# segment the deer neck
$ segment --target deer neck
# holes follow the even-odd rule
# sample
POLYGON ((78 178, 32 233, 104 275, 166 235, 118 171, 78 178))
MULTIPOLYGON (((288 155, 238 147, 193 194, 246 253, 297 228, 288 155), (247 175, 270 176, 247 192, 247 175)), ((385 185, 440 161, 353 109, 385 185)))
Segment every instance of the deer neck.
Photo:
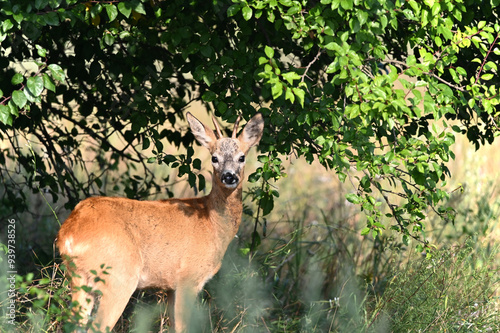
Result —
POLYGON ((207 198, 208 205, 210 210, 210 214, 213 220, 223 228, 228 229, 232 231, 231 239, 237 231, 241 222, 242 212, 242 186, 241 182, 235 189, 229 189, 222 185, 218 180, 214 179, 212 189, 207 198))

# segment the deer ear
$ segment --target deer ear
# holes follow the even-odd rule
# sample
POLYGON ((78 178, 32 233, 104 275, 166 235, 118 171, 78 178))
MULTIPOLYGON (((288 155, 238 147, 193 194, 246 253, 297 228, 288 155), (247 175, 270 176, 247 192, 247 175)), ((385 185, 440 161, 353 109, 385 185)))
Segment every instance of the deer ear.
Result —
POLYGON ((217 139, 216 138, 213 131, 202 123, 189 112, 186 115, 192 132, 195 137, 200 144, 210 150, 213 146, 217 139))
POLYGON ((238 138, 241 143, 245 145, 247 150, 254 146, 258 144, 262 136, 264 127, 264 120, 261 113, 257 113, 256 115, 251 118, 245 126, 242 132, 238 138))

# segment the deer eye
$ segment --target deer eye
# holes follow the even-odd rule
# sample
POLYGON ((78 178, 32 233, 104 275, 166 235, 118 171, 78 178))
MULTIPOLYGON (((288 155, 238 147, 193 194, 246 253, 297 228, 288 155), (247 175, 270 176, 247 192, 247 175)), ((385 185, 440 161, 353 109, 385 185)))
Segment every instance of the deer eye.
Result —
POLYGON ((243 155, 239 157, 238 161, 241 163, 245 162, 245 156, 243 155))
POLYGON ((212 156, 211 160, 213 164, 214 163, 218 163, 218 158, 216 156, 212 156))

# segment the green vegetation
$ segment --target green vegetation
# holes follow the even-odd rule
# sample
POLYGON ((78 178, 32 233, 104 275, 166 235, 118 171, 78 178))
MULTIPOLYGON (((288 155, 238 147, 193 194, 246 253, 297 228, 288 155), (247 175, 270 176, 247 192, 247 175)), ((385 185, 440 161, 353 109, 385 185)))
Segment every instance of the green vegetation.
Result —
MULTIPOLYGON (((462 193, 455 193, 449 203, 459 211, 455 223, 443 227, 437 217, 428 223, 433 241, 441 245, 429 259, 387 234, 375 238, 359 236, 365 222, 363 216, 355 206, 346 204, 343 193, 349 190, 343 184, 328 177, 329 173, 314 165, 317 173, 304 176, 299 172, 306 164, 298 160, 290 169, 289 177, 278 183, 281 194, 275 210, 267 219, 267 235, 251 258, 241 252, 249 246, 253 229, 252 216, 246 216, 239 235, 228 251, 221 271, 206 287, 200 298, 197 323, 199 332, 437 332, 444 331, 463 332, 497 331, 500 327, 498 308, 499 269, 498 224, 500 201, 493 191, 488 201, 472 187, 480 178, 469 178, 462 193), (315 185, 314 180, 326 178, 315 185)), ((18 332, 55 331, 63 326, 72 327, 74 322, 68 309, 69 299, 67 284, 57 263, 52 263, 32 274, 18 278, 17 314, 18 332)), ((166 296, 159 292, 137 292, 115 332, 138 332, 167 330, 166 296)), ((2 328, 10 328, 4 321, 2 328)))
MULTIPOLYGON (((94 195, 124 196, 150 200, 205 191, 206 165, 193 149, 194 139, 183 120, 186 109, 196 107, 199 114, 213 114, 231 124, 240 113, 246 120, 260 110, 266 119, 266 129, 249 178, 243 227, 226 258, 222 272, 207 287, 200 309, 200 325, 207 331, 318 331, 498 331, 498 234, 499 202, 496 187, 495 170, 469 175, 460 170, 476 170, 483 157, 499 163, 497 156, 485 152, 483 145, 494 142, 499 133, 499 0, 388 1, 324 0, 143 1, 0 0, 0 229, 8 238, 10 225, 15 225, 17 283, 16 322, 20 331, 57 331, 72 317, 67 309, 68 291, 51 246, 60 222, 82 198, 94 195), (459 150, 465 139, 479 149, 471 158, 459 150)), ((162 318, 163 305, 151 310, 151 294, 142 295, 125 315, 117 331, 144 331, 152 323, 158 331, 166 326, 162 318)), ((2 275, 0 299, 3 311, 7 310, 9 282, 2 275)), ((6 237, 2 272, 9 272, 9 245, 6 237)), ((2 312, 1 330, 11 328, 2 312)))

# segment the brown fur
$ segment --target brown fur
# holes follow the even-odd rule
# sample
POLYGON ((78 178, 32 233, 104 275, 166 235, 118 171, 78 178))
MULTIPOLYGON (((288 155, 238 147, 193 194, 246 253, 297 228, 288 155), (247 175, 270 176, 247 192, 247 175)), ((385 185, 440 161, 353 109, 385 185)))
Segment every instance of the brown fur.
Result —
MULTIPOLYGON (((135 289, 154 287, 165 288, 168 292, 168 302, 174 313, 176 331, 180 332, 186 329, 189 316, 189 310, 195 301, 196 296, 206 283, 219 269, 226 249, 238 230, 242 213, 242 184, 244 164, 239 160, 250 148, 258 143, 261 137, 264 123, 260 113, 253 117, 238 138, 218 138, 210 129, 188 113, 187 117, 194 135, 218 160, 214 165, 212 192, 206 197, 186 199, 171 199, 156 201, 140 201, 123 198, 91 197, 79 203, 60 229, 57 239, 57 246, 67 265, 73 291, 72 301, 78 301, 85 323, 97 300, 94 294, 90 295, 77 287, 89 286, 102 292, 99 302, 94 323, 99 329, 112 328, 119 318, 135 289), (230 171, 237 179, 236 184, 226 184, 222 174, 230 171), (104 280, 96 282, 91 270, 108 272, 98 276, 104 280)), ((217 133, 222 133, 216 124, 217 133)))

